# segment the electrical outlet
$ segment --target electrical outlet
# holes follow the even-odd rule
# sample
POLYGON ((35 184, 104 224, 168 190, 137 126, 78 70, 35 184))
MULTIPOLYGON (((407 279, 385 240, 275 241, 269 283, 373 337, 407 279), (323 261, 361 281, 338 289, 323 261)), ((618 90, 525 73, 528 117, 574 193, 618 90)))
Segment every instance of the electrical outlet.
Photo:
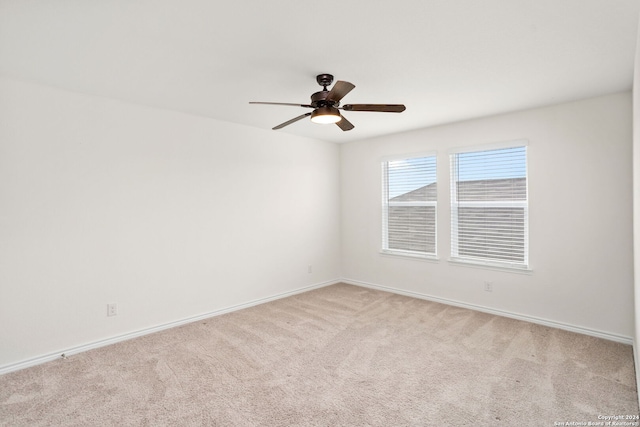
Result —
POLYGON ((312 272, 312 265, 308 265, 308 273, 311 274, 312 272))
POLYGON ((117 304, 113 303, 115 304, 107 304, 107 315, 108 317, 115 316, 119 313, 118 312, 117 304))
POLYGON ((493 282, 485 281, 484 284, 484 290, 487 292, 492 292, 493 290, 493 282))

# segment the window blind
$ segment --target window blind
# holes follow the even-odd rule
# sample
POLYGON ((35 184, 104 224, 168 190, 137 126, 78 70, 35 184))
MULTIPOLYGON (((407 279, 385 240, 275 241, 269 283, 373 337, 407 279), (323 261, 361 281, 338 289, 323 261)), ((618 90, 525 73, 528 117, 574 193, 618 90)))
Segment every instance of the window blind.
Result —
POLYGON ((436 212, 437 204, 436 157, 435 156, 415 157, 383 162, 383 252, 423 256, 436 256, 436 212))
POLYGON ((451 155, 451 210, 452 240, 451 252, 452 258, 466 261, 526 268, 528 263, 528 210, 527 187, 527 146, 512 147, 490 150, 455 153, 451 155))

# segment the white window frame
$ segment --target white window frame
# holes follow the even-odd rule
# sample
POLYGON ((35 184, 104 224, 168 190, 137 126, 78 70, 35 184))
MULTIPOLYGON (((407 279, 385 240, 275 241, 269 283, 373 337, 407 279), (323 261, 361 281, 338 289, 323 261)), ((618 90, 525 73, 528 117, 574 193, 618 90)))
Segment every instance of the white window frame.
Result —
POLYGON ((427 152, 381 158, 382 184, 382 248, 379 252, 383 254, 425 259, 430 260, 438 260, 437 254, 438 250, 438 237, 437 233, 438 225, 437 201, 428 201, 420 202, 416 201, 404 202, 390 202, 388 193, 389 185, 388 163, 392 161, 405 160, 428 157, 433 157, 436 165, 436 183, 438 182, 437 177, 438 160, 436 152, 427 152), (418 251, 395 249, 389 249, 389 230, 388 225, 389 215, 389 207, 396 206, 433 206, 435 218, 434 241, 434 253, 430 253, 418 251))
POLYGON ((512 270, 531 271, 529 263, 529 182, 528 173, 529 153, 527 140, 512 141, 452 149, 448 151, 450 167, 450 203, 451 213, 450 217, 451 229, 451 256, 449 262, 458 263, 502 269, 512 270), (523 201, 458 201, 456 197, 457 191, 457 185, 453 177, 458 175, 456 168, 455 154, 488 151, 518 147, 525 147, 526 151, 525 166, 525 178, 527 199, 523 201), (458 255, 458 211, 460 207, 493 207, 522 208, 524 213, 524 259, 522 263, 505 261, 480 259, 473 257, 458 255))

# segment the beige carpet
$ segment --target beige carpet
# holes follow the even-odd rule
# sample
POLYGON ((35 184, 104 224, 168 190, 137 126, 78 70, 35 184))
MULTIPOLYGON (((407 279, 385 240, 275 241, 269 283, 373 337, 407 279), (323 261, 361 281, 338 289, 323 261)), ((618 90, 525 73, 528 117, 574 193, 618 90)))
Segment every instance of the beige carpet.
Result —
POLYGON ((598 416, 638 415, 632 348, 626 345, 454 307, 362 288, 339 284, 81 354, 0 377, 0 424, 10 426, 204 426, 553 426, 557 423, 599 421, 598 416))

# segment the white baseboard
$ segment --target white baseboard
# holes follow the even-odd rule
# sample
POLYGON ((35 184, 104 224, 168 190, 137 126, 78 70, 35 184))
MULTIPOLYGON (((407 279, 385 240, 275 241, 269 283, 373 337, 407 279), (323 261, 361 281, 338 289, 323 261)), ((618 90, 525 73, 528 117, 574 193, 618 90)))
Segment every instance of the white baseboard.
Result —
POLYGON ((143 329, 86 344, 65 349, 19 362, 3 366, 0 366, 0 375, 16 371, 76 354, 142 336, 220 315, 236 311, 272 301, 284 298, 301 293, 339 283, 342 281, 337 279, 315 284, 303 287, 290 291, 255 300, 187 318, 143 329))
POLYGON ((573 325, 531 316, 494 309, 478 305, 437 297, 431 295, 365 282, 348 278, 344 278, 340 281, 344 283, 388 292, 417 298, 445 304, 487 313, 515 319, 550 327, 569 331, 605 339, 612 341, 630 345, 633 345, 633 339, 629 337, 573 325))

